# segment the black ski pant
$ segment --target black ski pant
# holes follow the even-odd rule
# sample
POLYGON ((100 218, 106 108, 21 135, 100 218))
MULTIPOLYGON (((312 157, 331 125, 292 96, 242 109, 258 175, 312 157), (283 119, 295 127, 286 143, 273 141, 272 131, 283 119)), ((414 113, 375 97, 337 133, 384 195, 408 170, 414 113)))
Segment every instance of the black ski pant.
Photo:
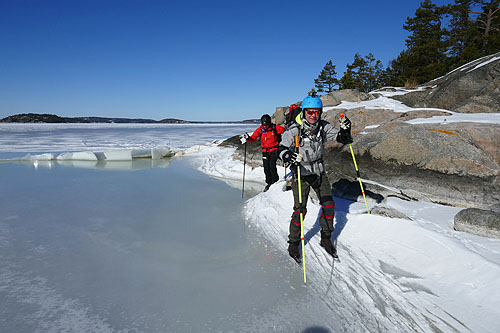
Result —
POLYGON ((266 180, 266 184, 270 185, 278 181, 279 179, 276 164, 278 157, 278 149, 274 149, 276 150, 274 150, 270 152, 262 151, 263 157, 263 164, 265 175, 266 180))
POLYGON ((304 218, 307 211, 306 207, 311 186, 316 193, 322 206, 322 211, 319 221, 321 228, 321 237, 329 239, 334 230, 334 203, 331 186, 326 173, 322 172, 321 176, 315 175, 302 176, 301 179, 302 201, 302 209, 299 202, 299 192, 297 175, 295 172, 292 182, 292 188, 294 199, 294 209, 290 223, 289 230, 289 239, 288 243, 298 245, 300 241, 300 212, 302 211, 304 218))

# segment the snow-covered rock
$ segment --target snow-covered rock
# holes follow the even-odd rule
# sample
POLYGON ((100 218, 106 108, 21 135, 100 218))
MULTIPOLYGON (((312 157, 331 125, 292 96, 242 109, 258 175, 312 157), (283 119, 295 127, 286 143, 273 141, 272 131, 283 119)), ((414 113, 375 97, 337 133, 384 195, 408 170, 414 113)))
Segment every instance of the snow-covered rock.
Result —
POLYGON ((410 93, 403 95, 393 97, 412 107, 424 107, 441 108, 463 113, 481 113, 500 112, 500 51, 498 53, 483 57, 466 64, 452 71, 444 76, 431 81, 425 85, 431 88, 429 89, 410 93))

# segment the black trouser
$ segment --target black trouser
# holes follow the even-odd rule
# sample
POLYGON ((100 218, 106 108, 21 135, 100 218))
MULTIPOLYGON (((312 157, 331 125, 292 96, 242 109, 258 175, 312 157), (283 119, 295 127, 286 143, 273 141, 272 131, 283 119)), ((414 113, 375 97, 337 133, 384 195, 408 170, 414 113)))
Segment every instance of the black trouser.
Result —
MULTIPOLYGON (((332 195, 332 190, 327 175, 323 172, 320 177, 316 175, 302 176, 301 178, 302 202, 302 212, 305 219, 307 201, 311 186, 319 198, 322 208, 322 213, 319 220, 319 223, 321 227, 321 237, 330 239, 331 235, 334 230, 334 203, 332 195)), ((294 178, 292 182, 292 189, 294 197, 294 211, 290 222, 289 231, 289 243, 298 245, 300 241, 300 214, 301 210, 299 202, 299 195, 297 175, 294 172, 294 178)))
POLYGON ((263 157, 263 165, 267 184, 270 185, 278 181, 279 179, 276 164, 278 156, 278 149, 276 149, 270 152, 268 152, 262 151, 263 157))

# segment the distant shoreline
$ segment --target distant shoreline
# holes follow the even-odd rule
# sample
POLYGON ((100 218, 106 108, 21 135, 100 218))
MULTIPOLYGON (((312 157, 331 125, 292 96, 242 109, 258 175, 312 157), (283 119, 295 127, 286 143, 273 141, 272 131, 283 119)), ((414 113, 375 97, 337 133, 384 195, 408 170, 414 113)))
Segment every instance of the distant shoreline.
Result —
POLYGON ((132 118, 126 118, 90 117, 62 117, 52 114, 44 114, 28 113, 26 114, 17 114, 0 119, 0 123, 52 123, 50 124, 59 123, 78 123, 83 124, 88 123, 129 124, 133 123, 138 124, 256 124, 261 121, 258 119, 253 119, 237 121, 190 121, 172 118, 168 118, 157 121, 152 119, 132 118))

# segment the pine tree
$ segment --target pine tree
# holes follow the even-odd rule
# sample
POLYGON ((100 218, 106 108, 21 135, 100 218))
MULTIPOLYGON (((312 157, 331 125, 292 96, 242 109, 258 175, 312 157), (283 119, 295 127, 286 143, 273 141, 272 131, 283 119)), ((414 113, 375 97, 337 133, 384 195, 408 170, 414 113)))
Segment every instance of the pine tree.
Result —
POLYGON ((407 49, 400 54, 397 59, 392 62, 393 71, 399 74, 397 80, 398 81, 423 83, 445 74, 449 66, 446 55, 446 43, 445 38, 446 30, 441 27, 442 14, 444 13, 443 7, 438 7, 429 0, 424 0, 416 11, 414 17, 408 17, 403 27, 411 33, 406 41, 406 45, 407 49))
POLYGON ((335 86, 338 86, 339 83, 336 77, 335 65, 333 65, 332 60, 328 61, 319 75, 317 79, 314 80, 315 86, 317 88, 317 92, 326 92, 328 93, 333 91, 335 86))
POLYGON ((410 66, 409 61, 410 56, 407 50, 403 50, 398 56, 397 58, 391 61, 387 69, 387 73, 388 79, 386 84, 393 86, 404 86, 408 80, 407 74, 407 70, 410 66))
POLYGON ((475 20, 479 25, 479 27, 483 32, 481 39, 481 52, 483 56, 500 51, 500 0, 491 0, 487 1, 481 0, 473 0, 473 3, 480 6, 481 11, 470 11, 474 14, 478 14, 475 20))
POLYGON ((366 61, 366 93, 380 87, 383 83, 381 82, 382 78, 383 70, 383 66, 380 60, 376 59, 372 53, 370 53, 365 57, 366 61))
POLYGON ((354 74, 351 68, 348 66, 342 77, 339 81, 339 89, 354 89, 356 88, 356 84, 354 78, 354 74))
POLYGON ((342 89, 356 89, 363 92, 368 92, 379 87, 384 84, 383 80, 384 70, 381 61, 376 59, 374 55, 370 53, 363 58, 357 53, 355 53, 353 64, 348 64, 346 71, 341 79, 339 84, 342 89))
POLYGON ((480 44, 478 36, 480 35, 477 25, 471 17, 471 8, 473 4, 473 0, 455 0, 455 4, 446 6, 445 14, 451 15, 448 31, 448 39, 449 47, 448 54, 450 58, 450 66, 449 70, 456 68, 481 56, 480 44))

